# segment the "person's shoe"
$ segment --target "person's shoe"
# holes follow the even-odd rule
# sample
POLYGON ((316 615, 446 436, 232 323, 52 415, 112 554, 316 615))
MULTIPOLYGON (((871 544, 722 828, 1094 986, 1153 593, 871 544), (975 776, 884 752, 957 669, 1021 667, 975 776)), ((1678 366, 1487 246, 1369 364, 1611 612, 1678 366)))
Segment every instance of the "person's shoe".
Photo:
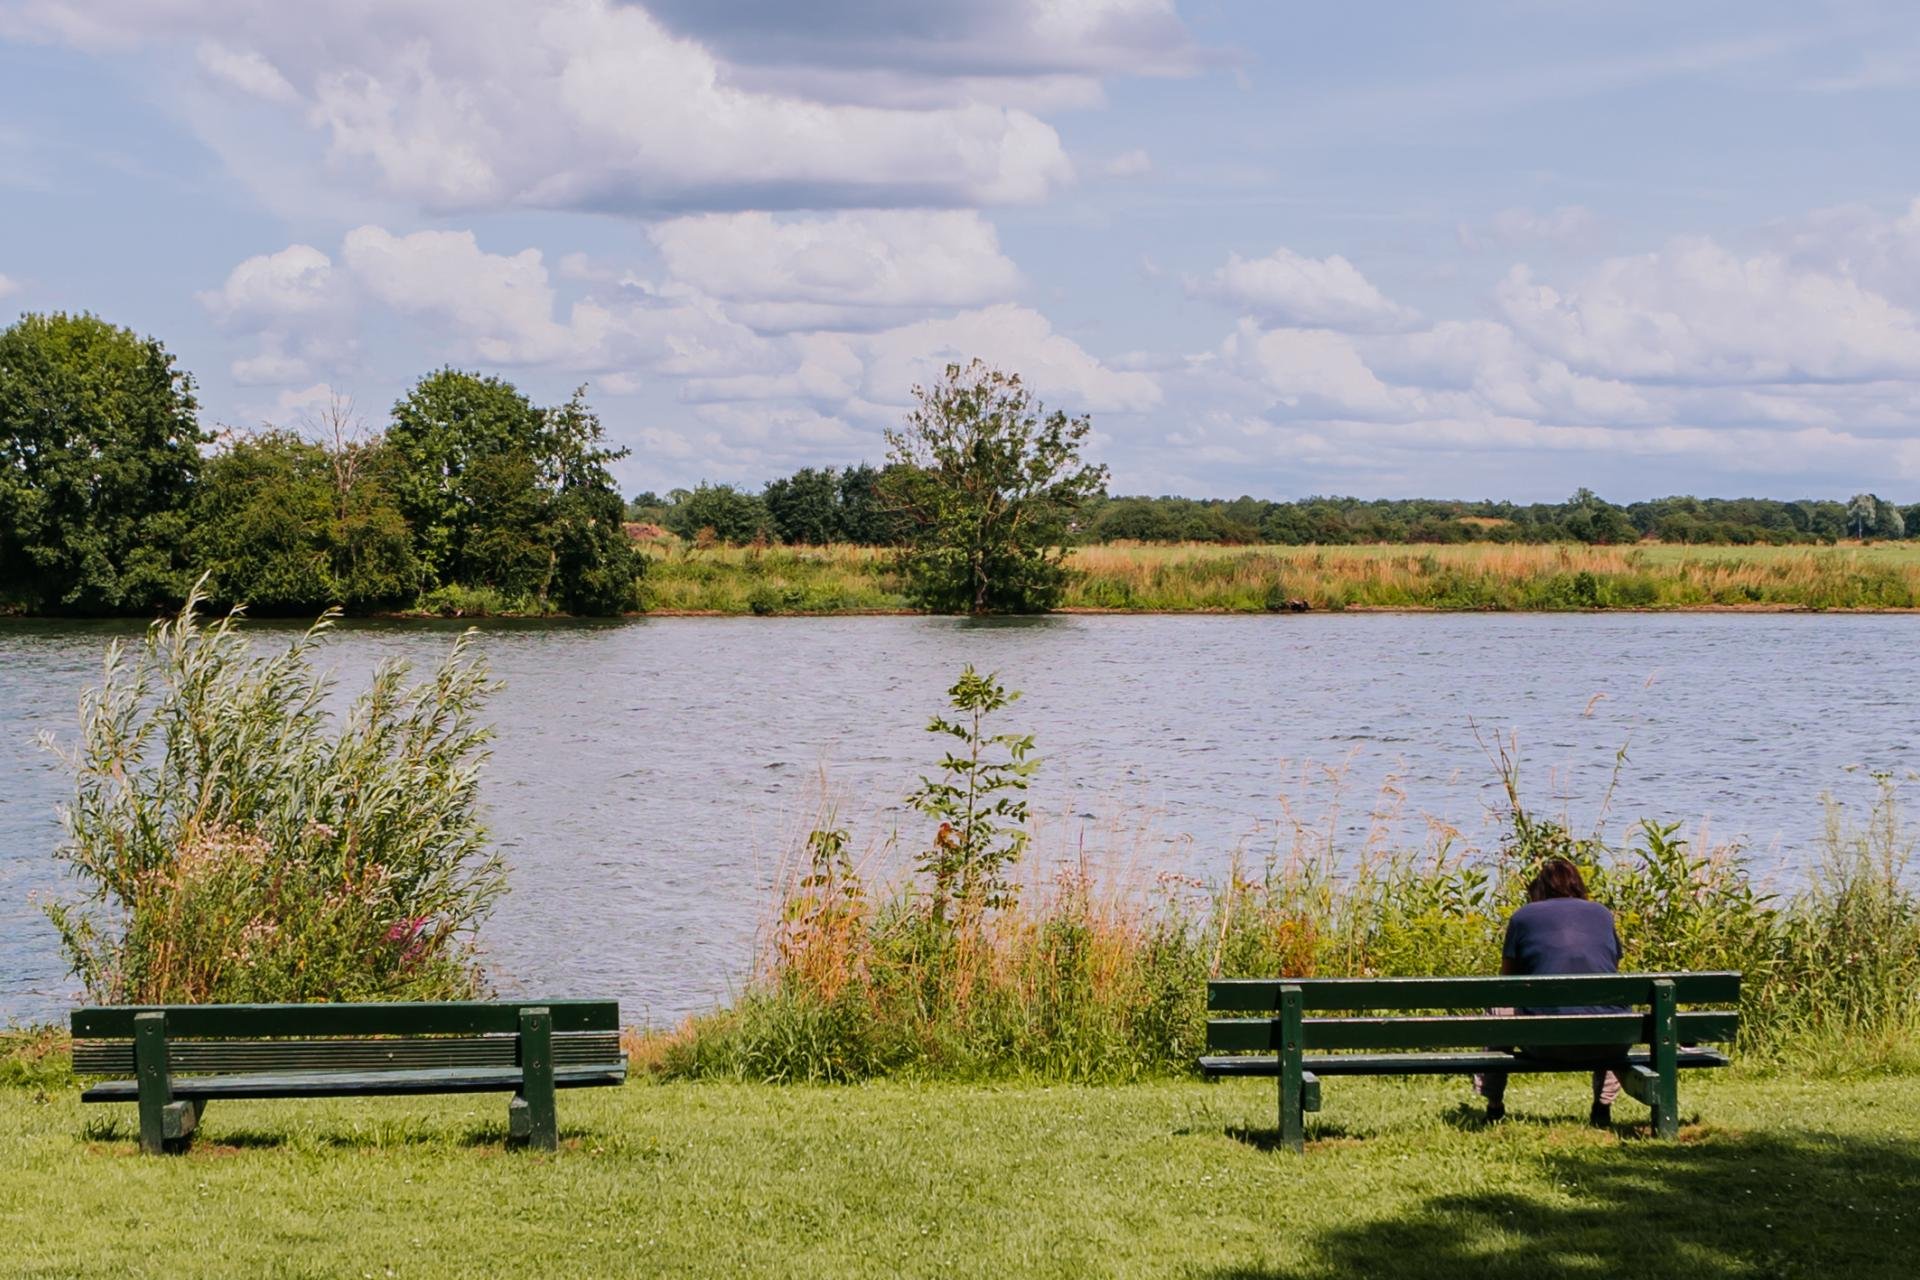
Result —
POLYGON ((1505 1118, 1506 1110, 1503 1099, 1492 1099, 1487 1102, 1486 1113, 1487 1122, 1499 1122, 1505 1118))
POLYGON ((1595 1102, 1591 1107, 1588 1123, 1590 1127, 1601 1129, 1611 1128, 1611 1108, 1609 1104, 1595 1102))

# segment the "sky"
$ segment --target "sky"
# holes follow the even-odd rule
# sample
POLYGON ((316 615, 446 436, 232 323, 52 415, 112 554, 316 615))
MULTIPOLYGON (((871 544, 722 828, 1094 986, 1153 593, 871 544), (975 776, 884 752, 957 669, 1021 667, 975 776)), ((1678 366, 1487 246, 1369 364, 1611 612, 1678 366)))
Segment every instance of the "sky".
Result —
POLYGON ((1049 407, 1092 415, 1088 456, 1110 466, 1113 492, 1287 498, 1318 494, 1560 500, 1582 485, 1622 501, 1667 494, 1912 498, 1920 481, 1920 19, 1900 0, 1297 2, 1282 0, 328 0, 0 0, 0 313, 83 309, 160 338, 194 376, 209 427, 311 429, 336 395, 376 429, 415 377, 446 364, 500 374, 546 404, 582 385, 626 458, 616 468, 625 492, 724 481, 754 486, 800 467, 880 460, 918 385, 972 356, 1020 374, 1049 407))

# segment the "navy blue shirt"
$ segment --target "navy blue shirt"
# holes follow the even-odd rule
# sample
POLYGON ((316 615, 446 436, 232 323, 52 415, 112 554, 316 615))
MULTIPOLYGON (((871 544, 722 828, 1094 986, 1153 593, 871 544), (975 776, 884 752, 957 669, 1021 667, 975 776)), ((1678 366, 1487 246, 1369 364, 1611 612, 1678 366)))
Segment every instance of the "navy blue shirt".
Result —
MULTIPOLYGON (((1509 972, 1522 975, 1550 975, 1616 973, 1621 959, 1621 948, 1611 911, 1599 903, 1577 898, 1552 898, 1522 905, 1509 920, 1502 952, 1509 972)), ((1608 1006, 1570 1006, 1565 1008, 1526 1010, 1520 1012, 1557 1013, 1615 1012, 1608 1006)))

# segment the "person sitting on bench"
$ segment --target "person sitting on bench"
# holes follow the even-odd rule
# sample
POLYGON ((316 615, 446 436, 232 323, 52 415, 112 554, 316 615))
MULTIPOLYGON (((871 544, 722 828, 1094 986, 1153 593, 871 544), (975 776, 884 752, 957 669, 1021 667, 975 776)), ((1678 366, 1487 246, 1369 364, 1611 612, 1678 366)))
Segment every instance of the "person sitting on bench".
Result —
MULTIPOLYGON (((1576 864, 1556 856, 1545 861, 1528 886, 1528 901, 1509 918, 1504 940, 1501 973, 1523 975, 1596 974, 1617 973, 1622 951, 1612 912, 1603 905, 1592 901, 1576 864)), ((1606 1127, 1611 1123, 1611 1105, 1621 1090, 1618 1074, 1608 1068, 1624 1057, 1625 1046, 1569 1046, 1561 1048, 1540 1047, 1529 1051, 1533 1056, 1575 1061, 1593 1060, 1591 1126, 1606 1127)), ((1505 1116, 1504 1096, 1508 1078, 1505 1072, 1490 1071, 1474 1077, 1475 1089, 1487 1099, 1487 1120, 1498 1121, 1505 1116)), ((1566 1014, 1622 1012, 1617 1007, 1583 1006, 1532 1010, 1494 1009, 1495 1014, 1566 1014)))

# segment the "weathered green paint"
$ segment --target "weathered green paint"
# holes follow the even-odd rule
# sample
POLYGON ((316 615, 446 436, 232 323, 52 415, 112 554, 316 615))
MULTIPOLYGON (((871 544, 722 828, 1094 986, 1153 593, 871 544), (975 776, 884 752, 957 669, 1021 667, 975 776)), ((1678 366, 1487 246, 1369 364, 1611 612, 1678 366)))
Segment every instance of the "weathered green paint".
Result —
MULTIPOLYGON (((1651 1014, 1624 1013, 1519 1017, 1468 1015, 1304 1019, 1304 1046, 1311 1050, 1366 1049, 1432 1049, 1506 1044, 1516 1047, 1594 1045, 1631 1045, 1651 1042, 1653 1023, 1651 1014)), ((1278 1019, 1268 1017, 1213 1019, 1208 1022, 1207 1048, 1217 1050, 1270 1051, 1277 1049, 1278 1019)), ((1726 1042, 1737 1035, 1738 1013, 1723 1011, 1691 1011, 1674 1016, 1681 1038, 1691 1042, 1726 1042)))
POLYGON ((141 1149, 148 1154, 161 1154, 165 1149, 165 1111, 172 1098, 170 1091, 166 1014, 157 1012, 145 1012, 132 1019, 136 1068, 136 1084, 141 1149))
POLYGON ((449 1004, 101 1007, 75 1011, 76 1070, 86 1074, 131 1067, 134 1078, 99 1082, 82 1093, 82 1102, 137 1102, 143 1151, 181 1149, 191 1138, 207 1099, 369 1096, 508 1091, 516 1095, 509 1108, 510 1131, 545 1151, 557 1149, 557 1089, 621 1084, 628 1068, 619 1043, 617 1002, 569 1001, 542 1006, 511 1002, 465 1002, 449 1004))
MULTIPOLYGON (((404 1070, 474 1066, 513 1066, 518 1064, 518 1034, 502 1035, 306 1040, 185 1040, 169 1037, 170 1066, 175 1075, 236 1072, 306 1072, 404 1070)), ((609 1063, 622 1059, 618 1032, 558 1032, 553 1036, 554 1060, 557 1066, 609 1063)), ((93 1040, 73 1042, 73 1070, 80 1075, 129 1075, 134 1069, 131 1040, 93 1040)))
MULTIPOLYGON (((1657 1105, 1657 1092, 1658 1072, 1645 1062, 1631 1063, 1627 1070, 1619 1075, 1623 1091, 1651 1109, 1657 1105)), ((1684 1061, 1678 1065, 1686 1066, 1684 1061)))
POLYGON ((1304 1122, 1302 1104, 1304 1038, 1302 1034, 1303 1004, 1300 990, 1293 986, 1282 986, 1280 993, 1280 1008, 1277 1023, 1279 1038, 1278 1053, 1280 1065, 1279 1084, 1279 1111, 1281 1144, 1296 1152, 1304 1149, 1304 1122))
POLYGON ((1740 997, 1741 975, 1736 972, 1661 974, 1285 979, 1216 979, 1208 982, 1208 1009, 1215 1012, 1275 1013, 1282 985, 1298 986, 1307 1012, 1342 1011, 1480 1009, 1501 1006, 1543 1008, 1589 1005, 1646 1004, 1655 978, 1673 981, 1679 1003, 1734 1005, 1740 997))
MULTIPOLYGON (((1513 1073, 1587 1073, 1591 1064, 1565 1062, 1494 1051, 1470 1053, 1361 1053, 1305 1056, 1302 1069, 1319 1076, 1404 1075, 1464 1075, 1491 1070, 1502 1070, 1513 1073)), ((1200 1057, 1199 1066, 1208 1077, 1273 1077, 1279 1073, 1278 1055, 1230 1055, 1200 1057)), ((1680 1048, 1676 1059, 1679 1070, 1730 1067, 1730 1059, 1718 1050, 1680 1048)), ((1626 1054, 1627 1063, 1650 1071, 1651 1053, 1637 1049, 1626 1054)))
POLYGON ((1740 1020, 1736 1009, 1678 1010, 1681 1002, 1730 1002, 1738 999, 1739 973, 1413 979, 1215 980, 1207 986, 1210 1009, 1261 1012, 1266 1016, 1209 1019, 1207 1047, 1264 1056, 1203 1056, 1199 1065, 1209 1075, 1276 1076, 1279 1083, 1280 1145, 1296 1151, 1304 1147, 1303 1111, 1318 1109, 1320 1075, 1465 1074, 1477 1071, 1586 1072, 1595 1068, 1593 1056, 1570 1062, 1532 1055, 1528 1051, 1590 1046, 1604 1051, 1603 1061, 1618 1062, 1626 1092, 1651 1106, 1654 1134, 1665 1139, 1677 1136, 1677 1076, 1680 1069, 1728 1066, 1724 1053, 1681 1046, 1734 1040, 1740 1020), (1398 1016, 1303 1017, 1305 1008, 1333 1011, 1507 1006, 1545 1008, 1586 1004, 1646 1005, 1648 1012, 1519 1016, 1409 1014, 1398 1016), (1344 1052, 1308 1057, 1306 1050, 1396 1050, 1400 1052, 1344 1052), (1470 1052, 1429 1052, 1472 1047, 1470 1052))
POLYGON ((1677 1050, 1680 1037, 1678 1024, 1681 1020, 1676 1014, 1676 990, 1673 981, 1662 979, 1654 982, 1652 996, 1652 1029, 1650 1043, 1657 1080, 1655 1100, 1653 1104, 1653 1126, 1656 1136, 1671 1139, 1678 1135, 1677 1083, 1677 1050))
MULTIPOLYGON (((475 1001, 471 1002, 417 1003, 129 1006, 95 1006, 76 1009, 69 1020, 74 1040, 131 1037, 134 1019, 142 1012, 165 1013, 171 1038, 423 1035, 469 1035, 489 1033, 518 1033, 518 1012, 536 1001, 475 1001)), ((543 1000, 536 1003, 551 1010, 554 1031, 619 1031, 617 1000, 543 1000)))
MULTIPOLYGON (((522 1072, 517 1066, 426 1070, 304 1074, 215 1075, 172 1078, 171 1089, 174 1098, 213 1099, 254 1099, 320 1097, 409 1096, 440 1094, 517 1092, 522 1086, 522 1072)), ((555 1069, 555 1086, 560 1089, 620 1085, 626 1078, 625 1062, 555 1069)), ((82 1102, 123 1102, 137 1099, 135 1080, 98 1082, 81 1093, 82 1102)))
POLYGON ((557 1150, 557 1112, 555 1094, 555 1071, 552 1053, 552 1016, 546 1007, 522 1009, 519 1017, 522 1084, 520 1096, 526 1100, 530 1125, 527 1143, 534 1148, 550 1151, 557 1150))

